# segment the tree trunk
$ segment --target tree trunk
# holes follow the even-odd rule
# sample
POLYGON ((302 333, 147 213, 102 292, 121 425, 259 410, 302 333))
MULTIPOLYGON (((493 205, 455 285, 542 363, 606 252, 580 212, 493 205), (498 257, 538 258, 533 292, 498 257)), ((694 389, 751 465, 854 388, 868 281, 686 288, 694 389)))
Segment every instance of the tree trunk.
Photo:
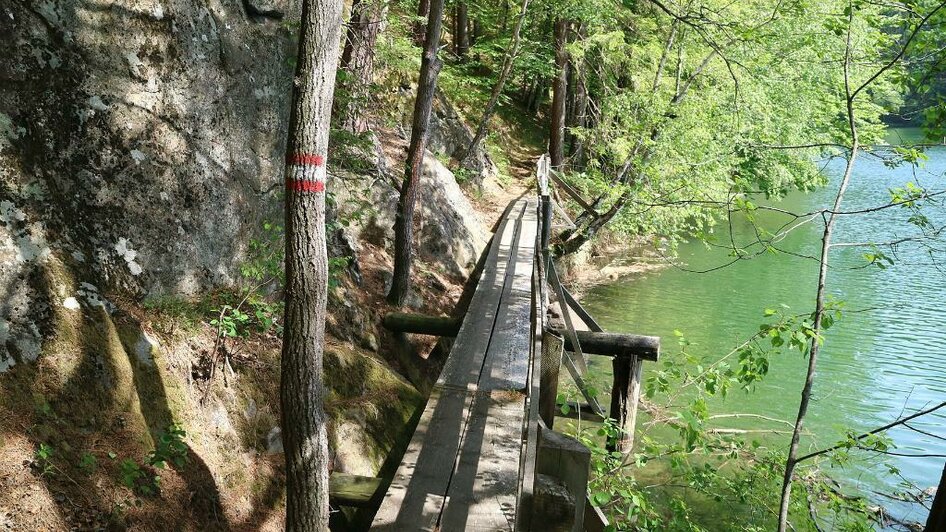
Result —
POLYGON ((473 154, 477 151, 479 144, 485 136, 489 121, 494 112, 505 85, 511 73, 513 65, 518 54, 520 46, 520 33, 530 0, 523 0, 517 20, 499 77, 477 127, 473 138, 468 148, 460 153, 457 158, 461 165, 473 154))
MULTIPOLYGON (((570 113, 566 121, 567 128, 584 128, 586 124, 586 115, 589 96, 587 90, 585 75, 586 65, 583 57, 570 64, 569 78, 573 81, 572 85, 574 88, 570 95, 570 113)), ((583 156, 582 142, 574 133, 568 132, 567 137, 568 155, 574 160, 574 164, 581 164, 583 156)), ((579 40, 583 40, 585 36, 585 28, 582 24, 576 31, 576 35, 579 40)))
POLYGON ((567 54, 565 49, 568 30, 568 21, 559 19, 555 23, 554 30, 556 75, 553 85, 553 97, 551 113, 549 149, 552 169, 561 170, 564 160, 564 150, 563 139, 565 124, 565 110, 568 74, 567 69, 567 54))
POLYGON ((469 27, 468 6, 464 1, 457 2, 455 22, 455 49, 457 57, 462 61, 466 59, 469 51, 470 45, 468 27, 469 27))
POLYGON ((437 55, 442 27, 444 0, 431 0, 425 41, 414 111, 411 136, 405 172, 394 225, 395 239, 394 268, 392 285, 386 299, 391 303, 400 306, 405 298, 410 287, 411 254, 413 226, 413 217, 423 160, 427 142, 429 122, 441 63, 437 55))
POLYGON ((936 532, 946 530, 946 466, 944 467, 943 473, 932 504, 931 509, 924 531, 927 532, 936 532))
POLYGON ((414 41, 416 45, 420 46, 424 44, 426 33, 426 26, 422 20, 429 16, 431 0, 419 0, 417 14, 417 19, 413 26, 413 31, 414 41))
POLYGON ((471 45, 476 45, 479 40, 483 35, 482 30, 482 25, 479 19, 474 19, 471 24, 472 30, 470 41, 471 45))
POLYGON ((388 7, 387 0, 355 0, 352 6, 351 17, 346 37, 345 47, 341 59, 341 66, 349 74, 343 85, 347 93, 347 99, 341 112, 341 128, 359 134, 367 130, 367 121, 363 111, 368 107, 370 96, 370 86, 373 80, 373 71, 376 45, 378 36, 383 29, 388 7))
POLYGON ((287 149, 286 174, 286 249, 285 326, 282 352, 280 393, 282 413, 281 423, 286 463, 286 529, 291 531, 304 530, 327 530, 329 519, 329 462, 322 369, 328 274, 325 219, 325 198, 326 158, 334 87, 342 27, 342 0, 304 0, 287 149))

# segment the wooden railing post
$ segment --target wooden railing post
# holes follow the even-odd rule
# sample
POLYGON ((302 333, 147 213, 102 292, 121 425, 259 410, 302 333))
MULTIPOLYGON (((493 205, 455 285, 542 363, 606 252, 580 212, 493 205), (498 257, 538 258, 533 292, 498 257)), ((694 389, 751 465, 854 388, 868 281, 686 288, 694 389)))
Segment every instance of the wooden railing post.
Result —
POLYGON ((549 159, 547 154, 543 154, 539 159, 537 165, 537 180, 538 190, 541 201, 541 206, 540 244, 543 261, 547 268, 549 257, 549 247, 552 225, 553 203, 550 195, 549 182, 549 159))
POLYGON ((557 406, 557 393, 559 377, 563 354, 563 339, 549 332, 544 332, 542 343, 539 412, 541 418, 549 429, 553 427, 557 406))
POLYGON ((634 442, 634 436, 640 392, 642 361, 640 357, 634 356, 629 358, 617 357, 612 360, 613 374, 613 381, 610 410, 610 417, 614 419, 621 432, 618 438, 607 441, 607 450, 628 453, 632 450, 634 442))

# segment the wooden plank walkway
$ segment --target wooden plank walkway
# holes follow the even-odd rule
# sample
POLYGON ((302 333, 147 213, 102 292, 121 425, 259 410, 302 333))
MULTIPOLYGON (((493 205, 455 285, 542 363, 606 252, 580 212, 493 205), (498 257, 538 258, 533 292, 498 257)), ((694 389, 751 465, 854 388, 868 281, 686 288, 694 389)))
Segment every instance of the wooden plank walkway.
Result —
POLYGON ((532 197, 515 200, 506 212, 494 236, 483 272, 442 373, 432 392, 413 437, 373 522, 372 530, 412 531, 417 530, 514 530, 519 514, 521 471, 524 461, 528 420, 526 387, 530 385, 532 362, 533 280, 538 232, 537 201, 532 197))

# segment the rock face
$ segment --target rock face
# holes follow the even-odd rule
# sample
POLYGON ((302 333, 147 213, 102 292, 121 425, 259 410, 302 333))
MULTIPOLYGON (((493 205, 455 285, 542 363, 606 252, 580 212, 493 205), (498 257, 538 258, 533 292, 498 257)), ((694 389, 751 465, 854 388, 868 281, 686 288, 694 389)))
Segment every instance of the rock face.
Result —
MULTIPOLYGON (((128 0, 106 3, 87 0, 47 0, 40 2, 6 2, 0 13, 0 150, 0 200, 22 220, 4 221, 8 235, 18 240, 28 233, 28 243, 63 250, 74 265, 108 284, 138 294, 149 292, 194 292, 205 286, 230 281, 240 258, 245 235, 276 209, 291 78, 292 34, 285 27, 243 5, 230 2, 195 3, 187 0, 128 0)), ((268 10, 293 13, 296 4, 282 0, 268 10)))
MULTIPOLYGON (((464 277, 470 273, 486 244, 487 229, 483 226, 450 170, 429 153, 424 157, 417 209, 419 222, 415 235, 422 258, 439 265, 450 275, 464 277)), ((359 217, 355 212, 367 203, 371 206, 369 214, 351 226, 352 234, 345 240, 355 242, 367 239, 389 247, 393 241, 394 214, 399 197, 398 191, 389 179, 371 179, 345 172, 332 172, 329 189, 334 191, 336 204, 345 217, 359 217)))
MULTIPOLYGON (((438 90, 434 102, 433 114, 429 134, 429 150, 451 157, 456 157, 459 151, 467 149, 472 141, 473 133, 460 116, 449 100, 438 90)), ((496 177, 498 171, 495 165, 483 149, 472 154, 467 163, 467 168, 472 170, 472 178, 477 184, 481 184, 483 180, 496 177)))
MULTIPOLYGON (((0 351, 0 372, 16 359, 31 360, 38 356, 49 308, 68 298, 93 305, 111 305, 97 294, 111 290, 137 297, 169 293, 189 295, 238 281, 248 241, 259 232, 265 220, 281 220, 282 163, 295 47, 295 25, 279 22, 299 18, 299 0, 245 0, 241 2, 174 0, 122 0, 105 4, 91 0, 43 0, 39 2, 5 2, 0 9, 0 195, 0 351), (53 256, 87 292, 57 294, 45 265, 53 256)), ((423 223, 418 232, 421 254, 450 273, 466 275, 484 245, 483 230, 449 170, 433 158, 427 158, 421 195, 423 223)), ((389 244, 397 191, 386 178, 367 183, 362 175, 351 184, 347 177, 330 186, 343 210, 356 208, 344 198, 372 203, 372 223, 389 244)), ((435 108, 433 149, 448 152, 468 141, 469 131, 441 95, 435 108)), ((339 234, 331 249, 342 256, 357 253, 360 231, 339 234)))

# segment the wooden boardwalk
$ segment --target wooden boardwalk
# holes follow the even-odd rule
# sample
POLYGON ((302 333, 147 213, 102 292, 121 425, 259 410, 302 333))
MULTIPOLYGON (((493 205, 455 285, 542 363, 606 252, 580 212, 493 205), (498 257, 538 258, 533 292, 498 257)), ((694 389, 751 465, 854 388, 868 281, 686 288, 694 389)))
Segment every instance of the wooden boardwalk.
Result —
MULTIPOLYGON (((624 436, 608 442, 610 450, 631 451, 639 391, 641 361, 658 359, 659 338, 605 332, 563 287, 549 257, 554 203, 548 186, 550 172, 547 155, 539 159, 537 175, 539 194, 513 200, 498 224, 468 309, 460 324, 449 318, 392 313, 385 317, 384 325, 393 331, 457 337, 407 449, 375 515, 371 529, 397 531, 560 531, 603 530, 607 520, 586 500, 591 452, 575 439, 553 432, 560 367, 565 367, 586 400, 573 410, 616 419, 624 436), (607 415, 584 383, 586 365, 583 354, 611 356, 615 375, 611 393, 611 413, 607 415), (556 324, 549 313, 549 295, 554 295, 564 322, 556 324), (589 331, 576 331, 573 321, 580 320, 589 331)), ((570 224, 567 213, 559 207, 560 216, 570 224)))
POLYGON ((479 283, 445 365, 429 399, 413 437, 374 520, 372 529, 397 531, 416 530, 514 530, 519 517, 522 470, 525 466, 529 410, 527 388, 533 361, 533 285, 538 235, 538 201, 534 198, 520 198, 508 208, 495 233, 479 283))

